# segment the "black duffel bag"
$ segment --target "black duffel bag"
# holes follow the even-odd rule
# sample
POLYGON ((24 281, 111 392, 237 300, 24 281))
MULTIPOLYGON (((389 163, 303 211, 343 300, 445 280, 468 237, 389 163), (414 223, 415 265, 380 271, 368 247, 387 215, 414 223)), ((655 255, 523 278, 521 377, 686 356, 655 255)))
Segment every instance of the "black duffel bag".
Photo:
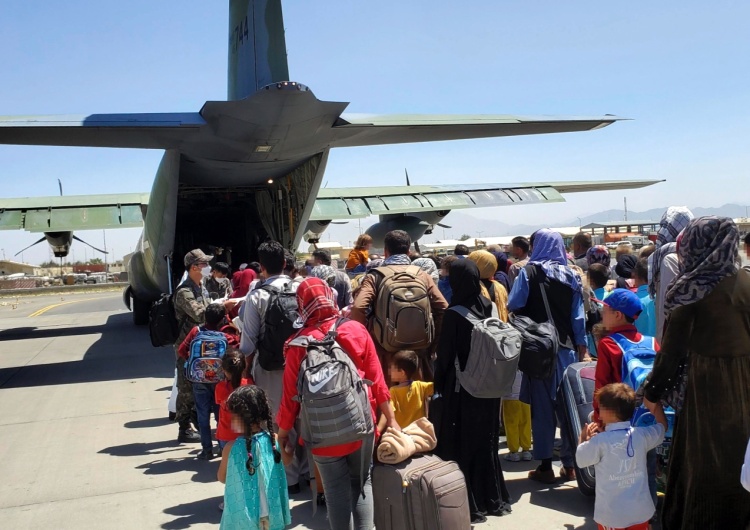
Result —
POLYGON ((518 367, 527 376, 538 379, 546 379, 552 376, 556 369, 559 340, 557 331, 551 313, 544 286, 539 284, 547 315, 549 321, 539 323, 528 317, 520 315, 511 315, 510 324, 520 332, 522 337, 522 345, 518 367))

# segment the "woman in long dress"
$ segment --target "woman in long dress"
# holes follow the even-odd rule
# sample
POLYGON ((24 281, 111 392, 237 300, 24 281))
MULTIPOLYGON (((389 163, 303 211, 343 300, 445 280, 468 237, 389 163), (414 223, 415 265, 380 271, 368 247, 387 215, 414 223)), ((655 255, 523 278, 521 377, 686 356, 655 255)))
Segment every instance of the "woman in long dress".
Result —
MULTIPOLYGON (((457 356, 461 369, 465 368, 469 353, 473 325, 456 311, 447 310, 444 314, 441 333, 438 345, 435 378, 435 392, 442 396, 435 405, 442 408, 441 420, 436 422, 438 443, 435 453, 443 459, 456 461, 465 475, 469 496, 470 509, 473 523, 486 521, 486 515, 501 516, 511 512, 510 497, 506 487, 498 454, 500 399, 480 399, 472 396, 457 384, 454 361, 457 356)), ((488 318, 492 315, 492 302, 480 294, 480 277, 478 268, 471 260, 463 259, 452 263, 449 270, 450 283, 453 293, 450 307, 462 306, 468 309, 480 320, 488 318)))
POLYGON ((750 434, 750 271, 739 267, 738 255, 739 233, 732 219, 711 216, 691 220, 676 243, 681 271, 669 286, 665 299, 667 322, 661 349, 657 356, 650 382, 645 389, 645 399, 655 402, 665 397, 675 385, 681 364, 686 363, 687 375, 683 407, 677 418, 669 460, 666 494, 662 515, 663 530, 684 529, 750 529, 750 492, 743 489, 740 478, 745 450, 750 434))

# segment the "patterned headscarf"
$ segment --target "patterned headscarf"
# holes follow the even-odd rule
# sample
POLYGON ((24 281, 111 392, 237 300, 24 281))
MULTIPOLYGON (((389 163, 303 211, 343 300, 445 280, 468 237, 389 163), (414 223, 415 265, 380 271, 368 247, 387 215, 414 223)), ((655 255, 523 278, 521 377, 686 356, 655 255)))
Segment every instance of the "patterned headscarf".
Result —
POLYGON ((336 276, 335 269, 328 265, 317 265, 311 270, 310 275, 313 277, 321 279, 328 283, 328 285, 332 287, 335 281, 336 276))
POLYGON ((677 249, 675 243, 679 234, 688 224, 694 217, 691 211, 686 207, 680 207, 674 206, 668 208, 663 215, 661 220, 659 229, 657 233, 657 239, 655 243, 656 249, 653 254, 649 258, 649 292, 652 298, 656 296, 656 282, 659 280, 661 267, 665 257, 670 254, 675 253, 677 249))
POLYGON ((595 263, 601 264, 609 268, 611 261, 611 256, 609 250, 606 246, 602 245, 598 245, 592 247, 587 250, 586 255, 586 259, 589 266, 595 263))
POLYGON ((419 258, 414 260, 411 264, 417 266, 422 270, 431 276, 434 282, 437 283, 439 280, 439 276, 435 262, 430 258, 419 258))
POLYGON ((665 298, 665 307, 668 312, 679 306, 695 303, 710 293, 724 278, 735 274, 739 271, 738 259, 739 231, 731 218, 707 216, 691 220, 680 237, 677 250, 680 260, 681 272, 670 284, 665 298))
POLYGON ((581 279, 567 266, 568 262, 564 244, 562 237, 559 233, 546 229, 541 229, 534 233, 532 238, 533 246, 530 261, 531 264, 539 265, 544 271, 546 276, 568 286, 575 291, 580 292, 582 288, 581 279))
POLYGON ((379 259, 371 260, 366 266, 366 271, 368 272, 373 269, 384 265, 384 259, 380 258, 379 259))
POLYGON ((321 322, 337 317, 339 313, 333 292, 326 282, 319 278, 313 277, 308 277, 299 284, 296 293, 299 313, 299 317, 295 323, 295 328, 300 328, 308 326, 316 326, 321 322))

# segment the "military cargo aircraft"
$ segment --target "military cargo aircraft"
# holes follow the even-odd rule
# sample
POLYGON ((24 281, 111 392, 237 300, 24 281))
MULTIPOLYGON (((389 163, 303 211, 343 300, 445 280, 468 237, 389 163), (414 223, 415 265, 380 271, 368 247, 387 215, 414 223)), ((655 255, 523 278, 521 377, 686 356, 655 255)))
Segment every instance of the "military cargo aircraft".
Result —
POLYGON ((232 247, 235 261, 250 261, 259 243, 270 237, 294 250, 304 239, 315 243, 332 220, 380 216, 380 222, 369 229, 377 242, 389 229, 407 230, 415 241, 454 209, 562 201, 562 193, 635 188, 651 185, 657 181, 556 182, 539 183, 351 188, 320 188, 330 148, 596 130, 619 120, 611 115, 588 117, 529 117, 506 115, 345 115, 347 103, 318 100, 307 86, 289 79, 281 0, 229 0, 228 101, 207 101, 198 112, 151 114, 109 114, 0 117, 0 143, 9 144, 157 149, 165 150, 150 193, 0 199, 0 228, 42 233, 59 255, 66 255, 74 230, 105 229, 143 226, 143 232, 129 266, 129 284, 124 296, 138 324, 147 323, 150 303, 171 290, 176 271, 170 271, 171 256, 175 256, 175 269, 181 269, 181 256, 190 249, 215 244, 232 247), (205 217, 232 229, 221 242, 213 241, 205 217), (62 234, 65 245, 57 245, 62 234))

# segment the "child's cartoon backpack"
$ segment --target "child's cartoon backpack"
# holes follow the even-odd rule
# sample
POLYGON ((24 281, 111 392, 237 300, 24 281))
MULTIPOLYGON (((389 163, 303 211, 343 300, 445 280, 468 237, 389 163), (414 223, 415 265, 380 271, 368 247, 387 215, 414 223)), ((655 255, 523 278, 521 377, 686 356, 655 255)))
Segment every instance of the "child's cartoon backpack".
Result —
POLYGON ((626 384, 637 391, 641 386, 650 372, 652 371, 656 354, 655 347, 655 338, 644 335, 639 342, 634 342, 629 340, 619 333, 615 333, 609 336, 619 346, 623 353, 622 364, 622 382, 626 384))
POLYGON ((347 353, 336 340, 336 329, 345 319, 341 318, 337 321, 321 341, 305 336, 296 337, 288 344, 306 347, 307 353, 303 359, 298 373, 297 394, 294 399, 300 403, 300 435, 309 449, 345 444, 370 438, 374 433, 374 424, 367 389, 372 383, 362 378, 360 373, 347 353))
POLYGON ((227 348, 227 339, 223 332, 206 330, 199 328, 199 332, 191 343, 188 359, 185 365, 185 378, 194 383, 217 383, 225 379, 222 367, 222 360, 227 348))

